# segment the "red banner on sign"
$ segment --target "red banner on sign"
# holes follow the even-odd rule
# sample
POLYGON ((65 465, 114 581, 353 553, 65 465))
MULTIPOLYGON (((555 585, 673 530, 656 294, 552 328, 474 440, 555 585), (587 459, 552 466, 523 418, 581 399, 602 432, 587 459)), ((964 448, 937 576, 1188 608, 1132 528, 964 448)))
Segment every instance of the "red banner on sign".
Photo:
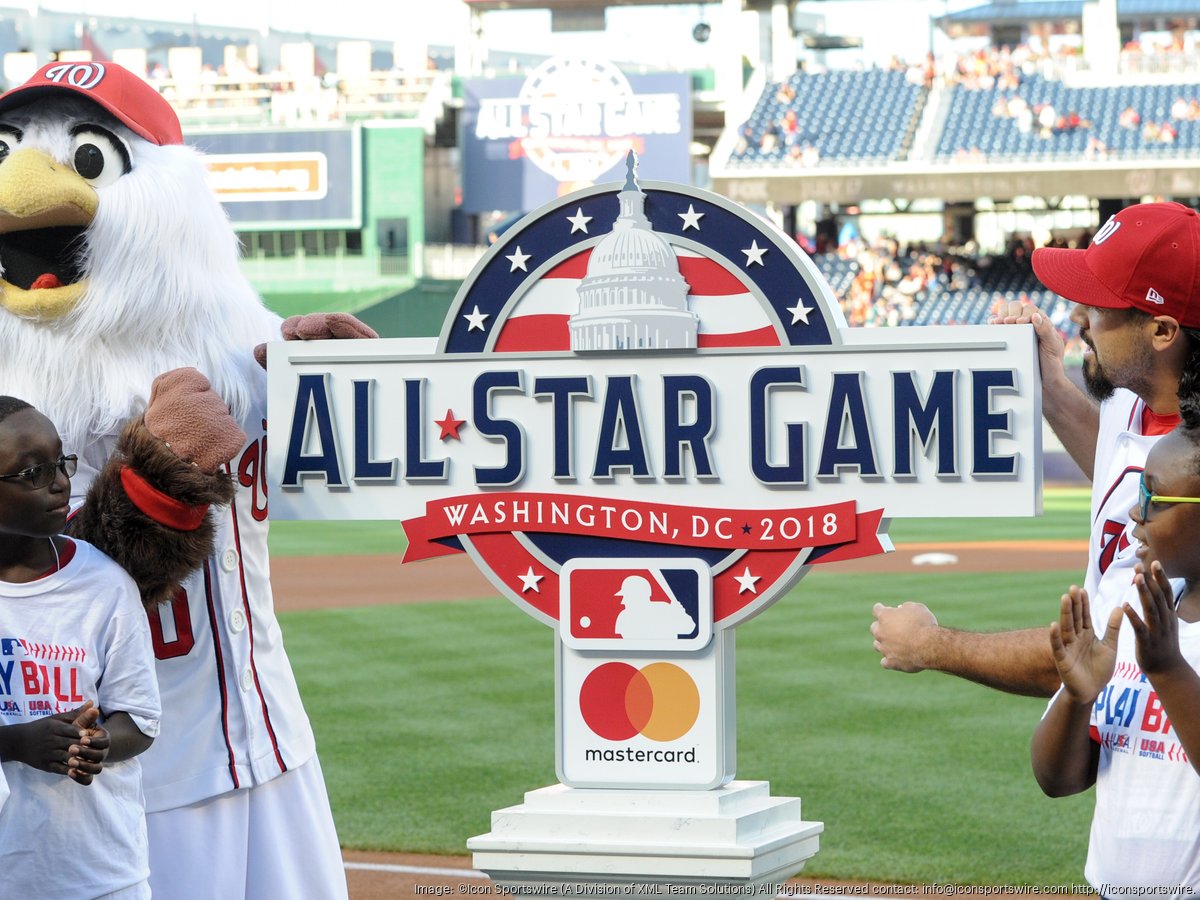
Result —
POLYGON ((409 542, 404 562, 449 554, 457 551, 436 541, 463 535, 515 532, 575 534, 666 544, 735 550, 787 550, 854 543, 857 533, 856 503, 851 501, 804 508, 773 510, 716 509, 558 494, 509 492, 497 494, 460 496, 427 502, 425 515, 402 522, 409 542))

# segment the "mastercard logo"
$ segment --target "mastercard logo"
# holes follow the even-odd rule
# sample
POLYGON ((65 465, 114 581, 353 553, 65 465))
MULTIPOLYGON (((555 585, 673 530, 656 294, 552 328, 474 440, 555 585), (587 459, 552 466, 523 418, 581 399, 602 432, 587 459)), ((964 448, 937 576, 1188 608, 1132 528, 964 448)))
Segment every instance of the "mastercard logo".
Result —
POLYGON ((661 742, 673 741, 687 734, 698 718, 700 703, 699 691, 692 677, 680 667, 666 662, 651 663, 640 669, 623 662, 609 662, 598 667, 588 674, 580 689, 579 704, 584 721, 596 736, 612 741, 627 740, 639 734, 651 740, 661 742))

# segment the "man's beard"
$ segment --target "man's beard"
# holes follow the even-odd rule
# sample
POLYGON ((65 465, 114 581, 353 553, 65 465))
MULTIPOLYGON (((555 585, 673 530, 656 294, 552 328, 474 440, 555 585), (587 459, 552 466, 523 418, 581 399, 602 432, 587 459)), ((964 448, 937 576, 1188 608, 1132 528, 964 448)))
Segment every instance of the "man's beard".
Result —
POLYGON ((1099 402, 1103 402, 1111 398, 1115 392, 1116 386, 1107 376, 1104 372, 1095 355, 1085 359, 1082 368, 1082 375, 1086 389, 1090 396, 1099 402))
POLYGON ((1152 388, 1154 381, 1154 364, 1153 351, 1147 346, 1142 346, 1110 376, 1096 354, 1095 347, 1088 341, 1084 341, 1092 350, 1092 355, 1084 359, 1082 370, 1083 380, 1088 393, 1099 402, 1103 402, 1111 398, 1118 387, 1130 390, 1145 399, 1152 388))

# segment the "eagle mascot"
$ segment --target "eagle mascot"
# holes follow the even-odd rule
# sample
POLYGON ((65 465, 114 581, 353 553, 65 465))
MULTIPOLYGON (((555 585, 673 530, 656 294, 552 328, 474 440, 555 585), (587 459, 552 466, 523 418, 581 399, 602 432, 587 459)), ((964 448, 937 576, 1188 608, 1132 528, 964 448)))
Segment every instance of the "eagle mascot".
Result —
POLYGON ((272 340, 377 336, 352 316, 319 314, 282 321, 265 307, 239 268, 239 240, 208 184, 202 155, 184 144, 178 117, 156 89, 114 63, 52 63, 0 98, 0 392, 27 400, 56 424, 66 452, 79 455, 73 533, 103 549, 135 577, 146 603, 163 709, 160 734, 142 760, 154 898, 276 898, 326 900, 346 896, 344 869, 311 731, 283 645, 269 582, 265 464, 265 381, 261 346, 272 340))

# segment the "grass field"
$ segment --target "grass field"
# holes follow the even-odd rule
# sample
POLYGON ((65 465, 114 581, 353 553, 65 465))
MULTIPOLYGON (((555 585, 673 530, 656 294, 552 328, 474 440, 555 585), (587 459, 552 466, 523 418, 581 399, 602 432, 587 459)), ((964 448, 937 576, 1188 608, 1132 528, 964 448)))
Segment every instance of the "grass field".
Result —
MULTIPOLYGON (((1050 621, 1063 588, 1080 577, 1078 571, 983 576, 939 571, 874 577, 831 570, 811 573, 763 616, 738 628, 738 778, 770 780, 775 795, 802 797, 806 817, 826 822, 821 851, 805 868, 808 875, 921 882, 1058 884, 1080 882, 1092 796, 1051 801, 1041 796, 1028 770, 1028 740, 1045 704, 1037 699, 1010 697, 938 674, 903 675, 882 670, 869 640, 870 605, 916 599, 928 602, 945 624, 990 631, 1050 621)), ((461 854, 468 836, 488 831, 490 810, 519 803, 524 792, 554 782, 553 634, 505 601, 497 599, 291 613, 283 616, 289 651, 315 728, 342 842, 349 848, 461 854)), ((1087 491, 1067 491, 1048 495, 1045 516, 1035 520, 898 521, 892 529, 896 542, 1087 536, 1087 491)), ((400 530, 385 536, 358 523, 280 523, 273 527, 273 553, 395 552, 403 546, 400 530)))

